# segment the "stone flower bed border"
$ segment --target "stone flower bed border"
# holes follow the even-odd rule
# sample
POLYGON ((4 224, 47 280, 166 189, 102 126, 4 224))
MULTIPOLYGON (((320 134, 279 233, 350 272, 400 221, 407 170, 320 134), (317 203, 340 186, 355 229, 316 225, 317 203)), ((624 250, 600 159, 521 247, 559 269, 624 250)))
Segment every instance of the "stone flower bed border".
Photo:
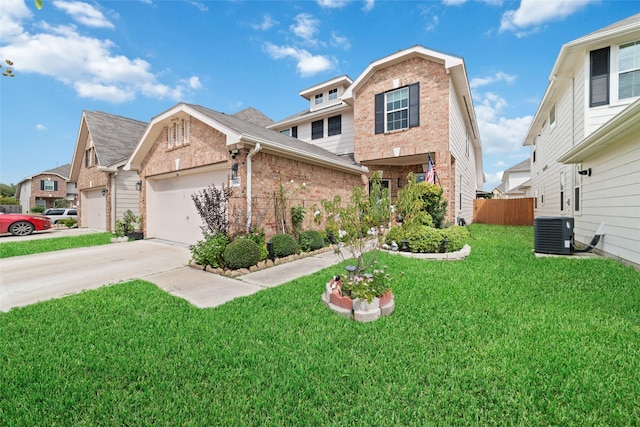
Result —
POLYGON ((331 247, 326 247, 313 251, 300 253, 281 258, 276 258, 274 261, 269 259, 262 261, 252 267, 235 270, 218 268, 213 268, 210 266, 206 266, 206 268, 199 264, 191 262, 188 266, 226 277, 235 278, 249 273, 263 270, 268 268, 302 259, 335 250, 331 247))
POLYGON ((464 260, 470 255, 471 249, 470 245, 465 244, 461 250, 455 252, 437 253, 416 253, 400 251, 396 251, 381 249, 386 253, 397 255, 401 255, 406 257, 413 258, 435 260, 449 260, 453 261, 458 260, 464 260))

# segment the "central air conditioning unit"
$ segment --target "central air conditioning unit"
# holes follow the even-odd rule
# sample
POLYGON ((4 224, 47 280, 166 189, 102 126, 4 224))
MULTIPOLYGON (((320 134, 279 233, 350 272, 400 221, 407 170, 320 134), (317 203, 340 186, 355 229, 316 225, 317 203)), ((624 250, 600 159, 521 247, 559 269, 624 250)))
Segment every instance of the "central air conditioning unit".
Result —
POLYGON ((534 249, 536 253, 551 254, 556 254, 567 255, 573 253, 573 240, 574 218, 570 217, 536 217, 534 220, 534 249))

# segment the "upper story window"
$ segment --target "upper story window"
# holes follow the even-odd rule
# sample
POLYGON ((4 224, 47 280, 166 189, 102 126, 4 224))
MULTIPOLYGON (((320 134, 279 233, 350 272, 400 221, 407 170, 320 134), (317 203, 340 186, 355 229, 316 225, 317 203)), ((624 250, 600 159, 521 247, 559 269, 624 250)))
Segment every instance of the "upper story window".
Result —
POLYGON ((468 129, 466 129, 466 139, 465 148, 466 156, 469 156, 470 152, 470 138, 468 129))
POLYGON ((609 46, 601 49, 595 50, 590 52, 590 107, 592 107, 609 104, 609 73, 610 51, 609 46))
POLYGON ((555 124, 556 120, 556 105, 554 104, 551 108, 549 115, 549 120, 550 126, 553 126, 555 124))
POLYGON ((89 167, 98 165, 98 159, 97 154, 95 150, 95 147, 89 147, 89 148, 85 150, 85 167, 87 168, 89 167))
POLYGON ((402 129, 419 126, 419 82, 412 85, 384 93, 376 94, 375 99, 375 133, 377 134, 402 129))
POLYGON ((333 100, 337 99, 338 95, 337 88, 336 88, 329 90, 328 95, 328 100, 333 100))
POLYGON ((633 42, 621 45, 619 50, 618 73, 619 71, 618 81, 619 99, 629 98, 633 97, 640 96, 640 41, 633 42))
POLYGON ((408 88, 403 88, 398 90, 390 92, 386 94, 386 115, 387 131, 408 128, 408 115, 409 93, 408 88))
POLYGON ((329 117, 328 120, 328 136, 338 135, 341 134, 341 115, 336 115, 338 116, 329 117))
POLYGON ((51 191, 49 192, 57 191, 58 188, 57 181, 53 180, 41 180, 41 190, 46 191, 51 191))
POLYGON ((290 129, 283 129, 285 130, 281 130, 280 133, 284 135, 290 136, 290 129))
POLYGON ((323 138, 324 134, 324 131, 323 120, 320 120, 312 122, 312 140, 323 138))
POLYGON ((190 124, 189 120, 182 119, 172 123, 168 128, 168 147, 171 148, 189 143, 190 131, 190 124))
POLYGON ((319 105, 323 103, 323 95, 322 93, 320 94, 315 95, 315 99, 314 101, 315 105, 319 105))

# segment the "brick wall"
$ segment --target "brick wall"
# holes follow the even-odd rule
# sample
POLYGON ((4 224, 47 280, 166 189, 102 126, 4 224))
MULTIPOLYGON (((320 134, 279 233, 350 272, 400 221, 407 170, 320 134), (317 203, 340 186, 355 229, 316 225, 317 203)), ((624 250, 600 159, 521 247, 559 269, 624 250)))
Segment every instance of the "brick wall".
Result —
MULTIPOLYGON (((82 197, 79 195, 84 191, 95 189, 104 188, 111 192, 108 172, 101 171, 95 166, 85 167, 84 151, 91 147, 91 136, 89 135, 86 140, 83 151, 82 160, 77 181, 78 199, 78 224, 80 227, 84 226, 82 223, 82 197)), ((111 215, 111 205, 109 197, 105 197, 106 209, 105 226, 107 231, 112 231, 110 226, 111 222, 110 213, 111 215)))
POLYGON ((31 196, 29 201, 30 205, 25 208, 28 209, 36 205, 36 199, 44 199, 46 204, 46 208, 51 208, 55 207, 55 202, 56 200, 65 198, 67 193, 66 186, 66 180, 55 174, 39 174, 31 178, 31 196), (41 190, 41 181, 53 181, 57 182, 57 191, 53 191, 41 190))
POLYGON ((405 179, 408 172, 423 172, 421 164, 416 164, 409 156, 406 166, 399 168, 385 165, 385 159, 394 159, 394 148, 400 147, 400 157, 431 153, 439 179, 438 184, 442 185, 445 197, 449 203, 446 220, 453 222, 455 217, 455 184, 454 161, 450 152, 449 117, 449 99, 450 81, 443 64, 422 58, 412 58, 376 71, 356 93, 354 105, 354 153, 356 160, 365 164, 372 170, 383 170, 383 178, 391 178, 392 201, 397 193, 397 177, 405 179), (407 86, 416 82, 420 82, 420 125, 416 127, 379 134, 375 134, 375 117, 374 100, 376 94, 407 86))

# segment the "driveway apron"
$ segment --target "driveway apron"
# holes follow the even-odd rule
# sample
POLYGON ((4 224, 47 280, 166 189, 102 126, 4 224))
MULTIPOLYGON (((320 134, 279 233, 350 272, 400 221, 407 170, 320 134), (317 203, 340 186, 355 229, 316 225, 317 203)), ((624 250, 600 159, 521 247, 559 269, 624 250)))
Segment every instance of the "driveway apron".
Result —
POLYGON ((139 278, 143 280, 146 276, 185 267, 191 257, 188 248, 148 240, 141 240, 131 242, 73 249, 0 259, 0 311, 7 311, 12 308, 80 292, 84 290, 93 289, 106 285, 139 278))

